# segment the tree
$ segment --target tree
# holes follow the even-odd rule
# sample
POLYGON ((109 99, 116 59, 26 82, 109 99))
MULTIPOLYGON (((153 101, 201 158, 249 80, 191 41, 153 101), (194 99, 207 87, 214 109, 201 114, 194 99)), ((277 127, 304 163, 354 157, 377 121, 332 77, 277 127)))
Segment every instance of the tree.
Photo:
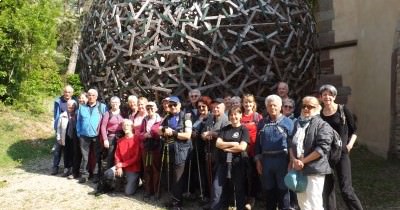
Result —
POLYGON ((55 53, 57 41, 57 18, 60 14, 61 8, 59 0, 0 0, 0 99, 5 102, 12 104, 19 100, 23 101, 30 97, 35 97, 42 94, 50 94, 56 91, 58 92, 61 86, 61 80, 58 74, 58 67, 55 61, 55 53))

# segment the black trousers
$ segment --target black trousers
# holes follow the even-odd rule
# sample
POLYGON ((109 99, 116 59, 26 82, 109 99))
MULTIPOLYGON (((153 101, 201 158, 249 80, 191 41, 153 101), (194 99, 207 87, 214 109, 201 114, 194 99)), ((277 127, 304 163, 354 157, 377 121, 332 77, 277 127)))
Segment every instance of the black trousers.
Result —
MULTIPOLYGON (((338 180, 339 185, 342 197, 346 205, 349 210, 363 210, 361 203, 356 194, 352 185, 351 167, 351 163, 350 158, 348 153, 343 153, 339 162, 339 163, 334 166, 334 171, 338 180)), ((336 204, 335 187, 335 180, 333 174, 328 174, 330 175, 326 175, 325 179, 323 195, 324 205, 324 209, 329 210, 337 210, 336 204)))
POLYGON ((72 140, 73 157, 72 160, 72 172, 74 176, 74 177, 78 177, 80 172, 80 167, 82 159, 82 155, 80 147, 80 142, 78 138, 77 137, 72 140))

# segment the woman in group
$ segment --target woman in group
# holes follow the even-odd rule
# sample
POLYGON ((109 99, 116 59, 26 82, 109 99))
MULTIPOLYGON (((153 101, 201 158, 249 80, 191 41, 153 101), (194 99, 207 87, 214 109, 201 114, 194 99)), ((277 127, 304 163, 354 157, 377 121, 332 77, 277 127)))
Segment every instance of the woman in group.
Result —
POLYGON ((282 114, 289 118, 293 120, 295 120, 294 113, 295 108, 295 104, 294 100, 290 98, 287 98, 282 100, 282 114))
POLYGON ((261 184, 259 178, 257 174, 256 168, 254 160, 255 154, 254 146, 255 146, 257 131, 257 126, 258 122, 262 119, 262 115, 257 112, 257 106, 254 95, 250 94, 245 94, 242 98, 242 105, 243 111, 241 120, 241 124, 247 128, 249 132, 249 144, 247 148, 247 153, 249 157, 248 162, 246 174, 247 180, 247 205, 246 203, 248 209, 254 206, 256 194, 261 190, 261 184))
POLYGON ((119 138, 123 136, 122 123, 124 119, 121 114, 120 107, 120 100, 118 96, 113 96, 110 100, 111 109, 105 113, 102 119, 100 130, 102 140, 104 146, 107 150, 106 165, 106 170, 110 168, 114 165, 114 161, 115 147, 119 138))
POLYGON ((147 115, 146 106, 148 102, 147 98, 143 97, 139 97, 137 103, 137 112, 134 116, 133 120, 135 133, 139 134, 140 132, 142 122, 146 115, 147 115))
POLYGON ((242 153, 246 151, 249 140, 249 133, 246 127, 241 125, 240 121, 242 117, 242 111, 240 106, 234 106, 229 110, 228 114, 231 124, 222 128, 218 135, 216 142, 216 146, 218 150, 217 155, 217 170, 213 182, 213 188, 211 204, 211 209, 215 209, 215 210, 227 208, 229 204, 229 196, 233 194, 228 190, 229 184, 228 178, 233 185, 233 193, 236 205, 236 209, 245 210, 246 188, 246 176, 244 172, 246 169, 246 157, 242 156, 242 153))
POLYGON ((307 177, 307 185, 305 191, 297 193, 298 202, 301 209, 304 210, 323 210, 323 191, 325 175, 331 174, 331 169, 328 160, 328 154, 333 136, 333 131, 329 124, 322 120, 319 114, 321 109, 318 99, 312 96, 305 96, 302 101, 302 108, 301 115, 294 125, 293 135, 289 141, 292 144, 289 150, 290 156, 289 169, 293 169, 300 172, 307 177))
POLYGON ((198 111, 198 115, 197 119, 193 122, 192 139, 193 148, 192 153, 192 168, 195 167, 195 170, 191 171, 195 173, 190 174, 195 178, 194 180, 198 183, 194 183, 195 186, 200 188, 201 194, 203 200, 208 200, 205 198, 209 198, 210 193, 207 187, 206 187, 208 182, 205 170, 206 170, 206 163, 205 142, 201 138, 201 134, 204 128, 205 131, 205 121, 211 116, 210 111, 212 100, 209 96, 201 96, 199 100, 197 101, 196 106, 198 111))
POLYGON ((144 197, 147 198, 154 195, 157 191, 160 176, 161 158, 161 142, 160 138, 158 134, 159 127, 162 119, 157 112, 158 111, 157 106, 154 102, 148 102, 146 106, 147 116, 145 116, 142 122, 140 130, 140 134, 142 153, 142 159, 144 171, 143 177, 144 179, 144 191, 145 189, 144 197))
MULTIPOLYGON (((334 103, 337 95, 337 91, 335 87, 331 85, 323 85, 319 90, 321 100, 323 104, 323 108, 320 115, 341 137, 342 141, 342 154, 339 162, 332 167, 338 179, 340 189, 342 197, 348 209, 355 210, 361 210, 363 208, 352 186, 351 164, 349 154, 355 142, 357 137, 355 133, 356 131, 356 127, 353 116, 349 109, 345 106, 334 103)), ((334 180, 333 175, 326 176, 324 193, 325 209, 330 210, 336 210, 336 202, 334 186, 334 180)))
POLYGON ((133 133, 133 122, 128 119, 124 119, 122 126, 125 135, 118 141, 115 154, 115 166, 107 170, 104 174, 106 178, 110 180, 114 180, 118 177, 121 178, 126 177, 125 195, 131 195, 135 193, 137 189, 138 185, 138 180, 141 168, 141 152, 138 138, 140 136, 133 133))

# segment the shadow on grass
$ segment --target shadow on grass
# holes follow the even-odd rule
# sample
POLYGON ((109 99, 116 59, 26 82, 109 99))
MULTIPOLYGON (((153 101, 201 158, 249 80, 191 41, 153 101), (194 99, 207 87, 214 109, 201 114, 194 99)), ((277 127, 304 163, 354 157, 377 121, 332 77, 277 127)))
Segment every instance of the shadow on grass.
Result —
MULTIPOLYGON (((350 155, 352 163, 352 168, 353 186, 365 210, 394 209, 400 209, 400 166, 399 161, 387 160, 371 152, 364 146, 358 146, 353 149, 350 155)), ((341 205, 340 206, 345 208, 339 194, 336 196, 341 205)))
POLYGON ((7 150, 7 155, 16 163, 18 163, 18 167, 23 169, 28 172, 39 173, 44 174, 49 173, 49 170, 52 157, 50 155, 50 150, 54 143, 54 137, 50 137, 45 139, 23 140, 16 142, 9 146, 7 150), (45 164, 48 162, 50 164, 45 164), (44 164, 41 162, 45 162, 44 164))

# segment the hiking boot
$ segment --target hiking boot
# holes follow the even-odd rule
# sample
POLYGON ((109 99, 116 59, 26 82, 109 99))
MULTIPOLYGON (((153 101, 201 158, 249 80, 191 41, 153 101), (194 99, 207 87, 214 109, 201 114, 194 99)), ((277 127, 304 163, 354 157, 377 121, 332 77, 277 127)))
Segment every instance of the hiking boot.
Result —
POLYGON ((58 167, 53 167, 51 171, 51 175, 57 175, 58 173, 58 169, 59 171, 58 167))
POLYGON ((78 182, 79 183, 83 183, 87 182, 88 178, 87 180, 87 177, 81 177, 78 182))
POLYGON ((61 176, 63 177, 67 177, 71 175, 72 173, 72 168, 66 168, 65 167, 64 172, 61 176))
POLYGON ((97 183, 101 180, 100 179, 98 175, 96 175, 92 178, 91 182, 92 180, 92 183, 97 183))
POLYGON ((178 210, 182 209, 182 206, 180 202, 175 200, 171 200, 171 201, 164 203, 164 206, 168 209, 178 210))

